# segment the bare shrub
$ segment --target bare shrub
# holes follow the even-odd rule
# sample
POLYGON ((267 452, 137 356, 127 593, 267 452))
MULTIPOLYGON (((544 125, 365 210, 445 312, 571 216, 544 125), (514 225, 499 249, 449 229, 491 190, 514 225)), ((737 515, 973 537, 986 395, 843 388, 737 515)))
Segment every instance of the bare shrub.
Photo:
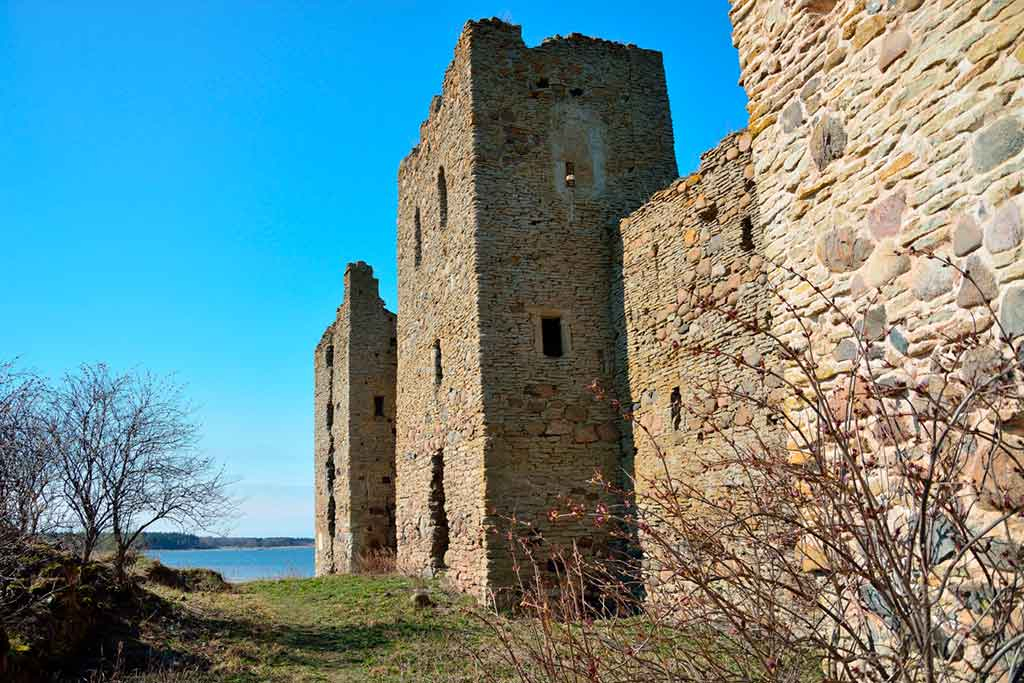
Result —
POLYGON ((198 428, 180 387, 168 379, 135 372, 116 374, 103 364, 81 367, 79 372, 66 375, 61 386, 54 391, 50 409, 50 445, 60 465, 64 502, 74 517, 81 534, 81 555, 84 561, 91 556, 102 533, 110 529, 115 544, 114 565, 120 579, 125 580, 131 549, 142 533, 157 522, 174 523, 180 527, 207 530, 224 521, 234 509, 227 492, 228 481, 212 459, 197 450, 198 428))
MULTIPOLYGON (((685 403, 688 421, 708 434, 699 452, 667 453, 655 433, 627 409, 640 454, 650 466, 619 494, 620 508, 592 510, 573 503, 551 517, 587 515, 597 524, 619 523, 623 542, 640 541, 643 563, 591 563, 569 549, 561 549, 564 568, 554 586, 530 558, 537 536, 521 532, 518 548, 524 557, 519 606, 531 628, 492 611, 480 616, 503 644, 503 656, 523 681, 789 681, 813 679, 872 681, 1020 681, 1024 674, 1024 467, 1024 376, 1020 357, 990 311, 975 316, 973 323, 948 326, 936 345, 911 357, 889 345, 890 327, 872 320, 873 300, 862 306, 840 305, 808 280, 786 270, 818 299, 815 319, 801 317, 782 291, 774 291, 776 319, 767 325, 708 301, 701 302, 712 324, 736 324, 753 340, 770 342, 772 353, 746 356, 719 345, 694 343, 681 350, 714 364, 733 363, 757 379, 734 387, 721 382, 693 388, 696 399, 685 403), (745 406, 759 419, 725 423, 706 406, 745 406), (827 357, 838 333, 847 350, 841 363, 827 357), (628 612, 630 619, 607 619, 628 612)), ((615 490, 609 480, 598 474, 594 483, 615 490)))
POLYGON ((357 560, 354 564, 354 573, 373 575, 383 575, 392 574, 396 572, 397 565, 396 554, 394 550, 389 548, 381 547, 366 551, 360 554, 357 560))
POLYGON ((19 371, 10 363, 0 364, 0 521, 24 535, 51 532, 58 526, 59 508, 54 504, 58 490, 55 463, 47 451, 44 408, 46 393, 45 384, 33 374, 19 371))

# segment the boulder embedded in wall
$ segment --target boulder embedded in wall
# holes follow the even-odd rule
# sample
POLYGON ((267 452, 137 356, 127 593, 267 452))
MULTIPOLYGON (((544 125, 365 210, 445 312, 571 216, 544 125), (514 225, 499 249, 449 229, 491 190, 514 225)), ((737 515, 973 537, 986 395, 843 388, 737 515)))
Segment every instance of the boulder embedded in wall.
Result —
POLYGON ((998 288, 993 274, 978 255, 974 254, 969 257, 964 264, 963 269, 965 275, 961 283, 957 301, 958 305, 963 308, 970 308, 984 304, 994 299, 998 293, 998 288))
POLYGON ((1012 339, 1024 335, 1024 287, 1017 286, 1009 289, 1004 296, 1000 308, 1000 321, 1005 335, 1012 339))
POLYGON ((986 227, 984 234, 984 245, 992 253, 998 253, 1012 249, 1018 246, 1024 238, 1024 228, 1022 228, 1020 212, 1015 202, 1011 200, 1004 203, 998 210, 986 227))
POLYGON ((977 224, 971 216, 963 215, 958 219, 953 234, 953 245, 956 256, 963 257, 977 249, 982 243, 982 233, 977 224))
POLYGON ((884 305, 870 309, 865 315, 863 319, 855 324, 855 330, 865 341, 879 341, 885 337, 888 326, 888 321, 887 312, 884 305))
POLYGON ((811 536, 806 536, 798 541, 794 549, 796 555, 799 559, 801 564, 801 570, 806 573, 812 573, 827 572, 830 568, 830 564, 822 544, 818 539, 811 536))
POLYGON ((837 120, 826 114, 818 122, 813 129, 809 143, 811 156, 819 171, 824 170, 833 161, 842 157, 847 143, 847 134, 841 123, 837 120))
POLYGON ((791 133, 804 124, 804 117, 803 108, 799 100, 795 100, 782 111, 782 127, 784 133, 791 133))
POLYGON ((973 155, 975 170, 982 173, 989 171, 1018 154, 1024 147, 1024 127, 1019 119, 1015 117, 1006 117, 993 123, 978 133, 973 144, 973 155))
POLYGON ((584 444, 593 443, 599 440, 599 438, 595 426, 587 424, 580 424, 575 427, 574 432, 574 443, 584 444))
POLYGON ((557 419, 550 422, 547 427, 546 432, 547 435, 563 435, 572 433, 573 429, 573 425, 565 420, 557 419))
POLYGON ((882 42, 879 60, 879 67, 884 72, 894 61, 907 52, 910 46, 911 40, 909 35, 906 31, 900 30, 896 30, 886 35, 882 42))
POLYGON ((873 243, 867 238, 859 234, 849 226, 840 226, 832 229, 823 234, 819 239, 816 246, 816 254, 820 262, 830 271, 836 273, 850 272, 858 269, 867 261, 874 248, 873 243))
POLYGON ((902 215, 906 207, 906 195, 902 192, 898 192, 882 199, 877 202, 868 213, 869 228, 873 236, 878 239, 895 236, 900 232, 902 221, 902 215))
POLYGON ((893 348, 901 354, 906 355, 909 349, 909 342, 903 332, 894 326, 889 334, 889 341, 893 348))
POLYGON ((910 270, 911 262, 909 256, 899 251, 892 240, 884 240, 874 251, 864 267, 863 276, 865 285, 869 288, 879 288, 894 281, 896 278, 910 270))
POLYGON ((951 265, 937 259, 924 256, 917 259, 914 269, 912 291, 917 300, 929 301, 947 292, 951 291, 959 277, 958 271, 951 265))
POLYGON ((597 426, 597 433, 601 440, 607 442, 614 442, 619 440, 620 436, 620 432, 616 424, 609 422, 607 423, 603 423, 597 426))
POLYGON ((1024 504, 1024 414, 1020 414, 1002 422, 998 429, 990 422, 984 422, 979 427, 978 446, 968 465, 967 475, 973 484, 983 506, 997 510, 1005 510, 1024 504))

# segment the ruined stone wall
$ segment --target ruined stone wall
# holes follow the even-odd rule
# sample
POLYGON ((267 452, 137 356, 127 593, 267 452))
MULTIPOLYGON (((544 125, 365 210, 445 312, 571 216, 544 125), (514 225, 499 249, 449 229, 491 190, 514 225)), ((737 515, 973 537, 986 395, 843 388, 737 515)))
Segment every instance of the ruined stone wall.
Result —
MULTIPOLYGON (((445 568, 456 586, 476 592, 511 582, 509 552, 492 528, 504 526, 513 514, 545 526, 546 514, 572 495, 588 496, 587 480, 599 469, 614 477, 619 469, 619 436, 609 407, 594 400, 586 387, 595 380, 611 381, 615 338, 610 323, 611 244, 615 222, 676 175, 671 126, 660 54, 578 36, 550 40, 531 50, 524 45, 519 27, 493 21, 469 22, 461 35, 440 96, 434 100, 418 146, 403 162, 399 174, 399 366, 398 482, 399 560, 405 570, 445 568), (544 354, 544 327, 557 317, 557 354, 544 354)), ((577 538, 590 545, 593 530, 566 525, 546 531, 545 542, 564 545, 577 538)))
POLYGON ((399 348, 397 462, 398 561, 402 571, 431 573, 446 566, 453 584, 481 595, 487 586, 484 544, 484 460, 483 389, 481 385, 478 278, 473 141, 473 112, 469 55, 474 31, 472 23, 467 25, 456 46, 454 58, 445 75, 442 93, 432 101, 428 118, 420 127, 420 144, 402 161, 399 171, 398 242, 399 348))
POLYGON ((334 323, 328 327, 314 353, 315 404, 314 408, 316 569, 318 575, 353 571, 369 552, 395 548, 395 435, 394 428, 397 360, 396 317, 384 307, 372 269, 363 262, 349 264, 345 273, 345 296, 334 323))
MULTIPOLYGON (((766 434, 766 415, 755 414, 749 401, 731 401, 724 394, 739 390, 752 397, 765 390, 757 373, 737 363, 758 367, 772 350, 765 340, 756 340, 738 320, 764 322, 769 300, 764 289, 763 236, 754 186, 750 135, 745 132, 728 135, 718 147, 704 154, 698 171, 655 194, 648 203, 620 222, 622 268, 619 283, 624 298, 623 317, 617 321, 626 334, 619 389, 642 428, 634 430, 635 471, 638 500, 651 506, 651 484, 663 478, 666 466, 674 477, 728 495, 732 472, 713 468, 725 446, 724 437, 735 443, 749 442, 753 430, 766 434)), ((658 563, 652 548, 644 548, 649 583, 659 580, 658 563)))
MULTIPOLYGON (((1024 157, 1024 45, 1024 4, 1015 0, 734 0, 731 13, 750 110, 755 178, 764 230, 765 256, 802 274, 851 315, 866 309, 872 352, 893 368, 892 380, 905 383, 933 369, 941 354, 977 331, 990 340, 1003 333, 1015 340, 1024 332, 1024 252, 1020 213, 1024 157), (947 258, 972 277, 974 285, 955 268, 911 254, 910 248, 947 258)), ((773 283, 790 292, 797 314, 818 322, 808 343, 791 322, 777 329, 797 349, 811 344, 821 360, 816 374, 827 383, 851 371, 850 330, 828 315, 809 285, 781 269, 773 272, 773 283)), ((980 530, 1001 513, 982 495, 967 524, 980 530)), ((1021 540, 1024 529, 1018 517, 1000 526, 999 533, 1021 540)), ((957 608, 961 629, 972 629, 981 615, 957 608)), ((1024 490, 1019 475, 1003 479, 1012 500, 1024 490)), ((978 662, 978 649, 968 643, 963 662, 978 662)))
MULTIPOLYGON (((477 27, 472 57, 475 127, 481 363, 486 430, 486 504, 494 527, 505 527, 510 516, 533 525, 534 548, 542 567, 556 568, 545 562, 545 553, 577 543, 584 552, 607 553, 607 531, 595 526, 592 519, 548 521, 550 511, 565 511, 570 501, 594 508, 601 488, 586 484, 598 472, 617 481, 622 468, 618 417, 606 401, 597 400, 588 386, 597 381, 608 387, 613 378, 616 337, 611 321, 611 290, 614 229, 620 219, 677 176, 672 129, 661 54, 576 34, 548 39, 534 48, 524 45, 519 26, 483 21, 477 27), (560 349, 545 349, 544 326, 560 339, 560 349)), ((489 575, 494 586, 512 583, 510 553, 499 533, 488 538, 489 575)))

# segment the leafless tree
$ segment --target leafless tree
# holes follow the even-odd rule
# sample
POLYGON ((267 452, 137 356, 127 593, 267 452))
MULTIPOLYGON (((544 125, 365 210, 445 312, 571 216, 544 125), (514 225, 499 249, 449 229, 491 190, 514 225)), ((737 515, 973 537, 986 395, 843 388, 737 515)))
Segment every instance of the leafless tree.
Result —
POLYGON ((44 413, 46 388, 42 380, 32 374, 16 370, 12 363, 0 364, 0 517, 6 525, 25 535, 54 531, 57 523, 58 507, 54 504, 57 490, 53 458, 48 457, 44 413))
POLYGON ((226 520, 234 507, 227 491, 229 483, 214 461, 197 450, 199 431, 180 387, 170 379, 139 372, 114 373, 105 364, 82 366, 77 373, 67 375, 54 394, 51 435, 53 447, 61 462, 63 490, 67 506, 74 514, 82 535, 82 559, 90 558, 102 533, 110 531, 115 544, 115 570, 123 581, 130 550, 144 531, 160 521, 194 529, 208 529, 226 520))

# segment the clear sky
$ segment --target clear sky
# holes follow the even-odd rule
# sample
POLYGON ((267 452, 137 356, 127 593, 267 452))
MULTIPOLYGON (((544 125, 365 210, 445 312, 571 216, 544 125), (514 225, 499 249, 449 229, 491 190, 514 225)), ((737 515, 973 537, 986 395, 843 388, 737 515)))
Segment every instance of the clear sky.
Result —
POLYGON ((496 16, 521 25, 529 46, 551 35, 578 32, 664 52, 681 174, 696 168, 700 153, 745 124, 745 95, 738 85, 738 59, 731 42, 727 0, 396 2, 199 1, 147 2, 0 0, 0 358, 20 357, 22 365, 54 377, 82 362, 106 361, 116 368, 142 367, 178 376, 200 408, 205 450, 226 464, 246 502, 233 532, 240 535, 312 535, 312 351, 342 296, 343 264, 361 259, 373 264, 389 307, 396 305, 395 258, 396 175, 399 161, 412 148, 466 19, 496 16))

